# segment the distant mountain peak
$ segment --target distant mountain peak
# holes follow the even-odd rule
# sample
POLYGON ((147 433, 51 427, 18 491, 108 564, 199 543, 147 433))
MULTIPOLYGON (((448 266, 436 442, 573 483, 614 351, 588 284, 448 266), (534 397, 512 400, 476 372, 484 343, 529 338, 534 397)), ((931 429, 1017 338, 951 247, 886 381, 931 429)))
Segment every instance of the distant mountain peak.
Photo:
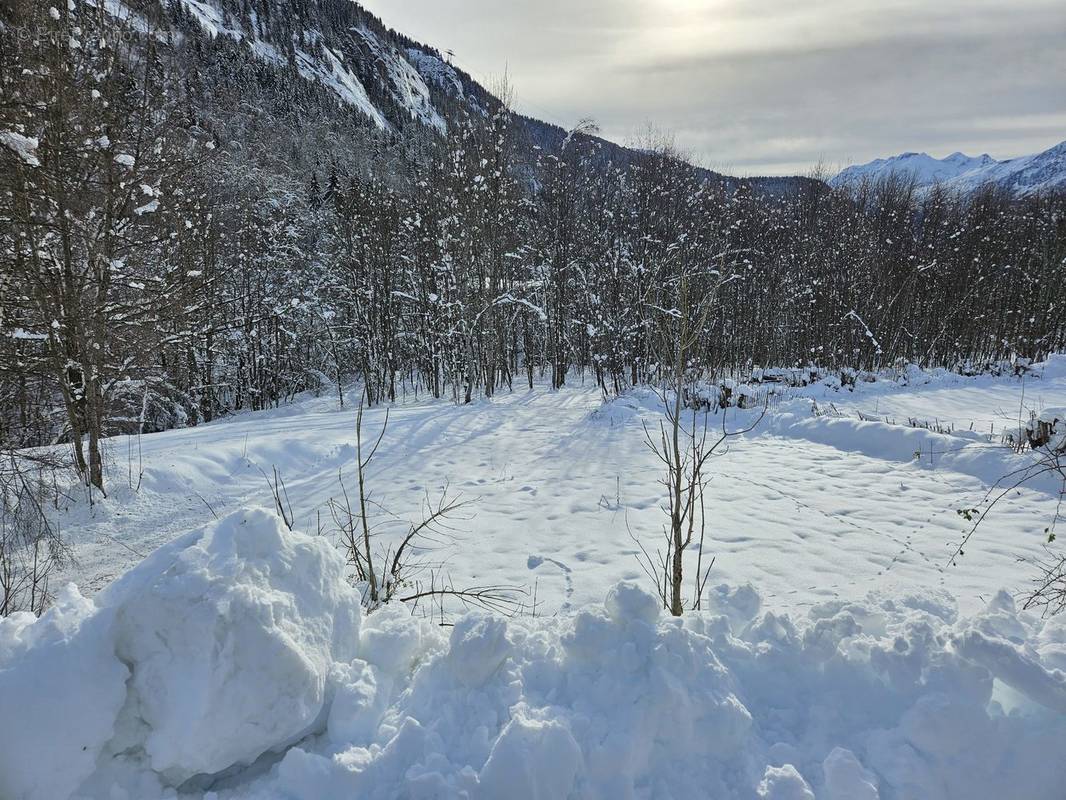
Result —
POLYGON ((865 164, 849 166, 829 181, 833 187, 855 186, 865 181, 879 181, 892 176, 913 180, 919 189, 926 189, 939 184, 950 190, 964 192, 972 191, 986 184, 994 184, 1022 197, 1046 191, 1066 189, 1066 141, 1040 153, 1001 161, 985 153, 975 157, 956 151, 940 160, 922 152, 906 152, 893 157, 876 159, 865 164))

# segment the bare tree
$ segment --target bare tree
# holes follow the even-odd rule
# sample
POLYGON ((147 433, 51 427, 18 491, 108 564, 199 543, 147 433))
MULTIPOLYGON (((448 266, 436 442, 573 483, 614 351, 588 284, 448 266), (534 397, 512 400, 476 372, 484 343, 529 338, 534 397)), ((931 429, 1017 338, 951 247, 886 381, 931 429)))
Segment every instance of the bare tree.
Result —
POLYGON ((663 320, 662 331, 672 341, 673 357, 670 375, 659 393, 665 409, 665 417, 655 434, 644 424, 645 442, 663 465, 665 472, 662 482, 668 496, 663 509, 668 516, 665 554, 661 553, 659 566, 652 562, 647 551, 643 551, 645 569, 652 577, 661 567, 663 575, 659 591, 665 607, 676 617, 684 613, 684 554, 694 542, 697 530, 699 534, 693 605, 699 606, 713 560, 706 570, 702 568, 706 538, 705 493, 709 478, 705 471, 708 459, 722 450, 728 440, 752 430, 762 417, 741 430, 731 431, 727 428, 728 409, 722 409, 722 430, 716 437, 710 437, 709 414, 695 399, 693 389, 695 381, 691 358, 703 335, 717 292, 730 279, 717 274, 712 288, 693 303, 690 298, 690 277, 683 275, 679 281, 678 307, 669 309, 658 308, 663 320))
POLYGON ((46 345, 38 365, 60 389, 77 470, 87 484, 104 489, 102 443, 109 415, 107 406, 116 381, 147 360, 158 339, 153 335, 165 310, 177 303, 183 273, 158 269, 171 240, 162 219, 182 198, 180 181, 191 162, 183 154, 187 140, 168 112, 172 106, 168 76, 151 35, 139 44, 129 25, 110 18, 103 8, 60 4, 47 15, 43 6, 30 3, 19 20, 34 36, 13 38, 27 67, 18 86, 22 102, 0 117, 0 122, 25 130, 34 150, 17 155, 0 146, 0 160, 6 161, 8 207, 15 246, 4 253, 4 264, 21 289, 16 299, 36 336, 46 345))

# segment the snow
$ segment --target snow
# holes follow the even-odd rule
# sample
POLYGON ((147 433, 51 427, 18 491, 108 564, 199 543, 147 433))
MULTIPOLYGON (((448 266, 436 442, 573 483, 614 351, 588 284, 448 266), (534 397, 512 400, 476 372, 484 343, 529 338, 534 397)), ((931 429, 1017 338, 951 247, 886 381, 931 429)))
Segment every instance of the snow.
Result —
POLYGON ((827 800, 878 800, 877 778, 864 768, 852 752, 843 748, 838 747, 833 749, 824 761, 822 766, 824 777, 824 793, 827 800))
POLYGON ((251 43, 251 47, 256 56, 260 59, 275 64, 280 65, 285 63, 285 57, 271 44, 258 39, 251 43))
POLYGON ((353 30, 360 36, 372 55, 374 61, 385 66, 388 76, 387 86, 393 98, 401 107, 406 109, 412 118, 440 132, 445 132, 447 128, 446 122, 433 106, 429 88, 419 71, 394 48, 378 39, 371 31, 361 27, 353 30))
POLYGON ((113 616, 108 612, 97 612, 93 604, 71 587, 60 593, 54 606, 38 621, 25 611, 0 620, 0 718, 9 721, 0 735, 0 796, 33 800, 54 800, 70 796, 94 770, 97 757, 114 734, 114 723, 125 696, 125 683, 130 671, 115 657, 109 634, 113 616))
POLYGON ((10 338, 20 340, 47 340, 47 335, 39 333, 30 332, 20 327, 17 327, 9 333, 10 338))
POLYGON ((119 607, 115 654, 125 663, 135 664, 126 711, 151 728, 143 746, 153 769, 179 783, 200 773, 213 774, 238 763, 249 763, 271 748, 302 737, 319 721, 325 704, 327 679, 332 663, 355 656, 360 622, 359 597, 343 580, 344 566, 338 554, 323 541, 284 535, 280 519, 261 510, 239 511, 160 552, 112 586, 101 602, 119 607))
POLYGON ((14 131, 0 130, 0 144, 15 153, 23 163, 34 167, 41 165, 36 155, 36 150, 39 145, 38 139, 25 136, 14 131))
MULTIPOLYGON (((446 122, 433 104, 428 82, 448 81, 450 91, 457 90, 459 98, 463 96, 462 84, 452 68, 442 62, 430 73, 426 72, 427 64, 411 55, 421 51, 409 51, 406 56, 368 29, 360 27, 351 29, 369 51, 367 61, 386 70, 382 86, 396 103, 414 119, 441 132, 446 131, 446 122)), ((364 56, 360 48, 351 48, 344 38, 327 39, 320 30, 305 30, 297 39, 321 42, 324 60, 297 49, 297 68, 304 78, 317 82, 334 92, 341 101, 358 109, 383 130, 392 129, 383 113, 374 106, 356 71, 346 65, 364 56)), ((227 16, 219 5, 211 0, 178 0, 211 38, 222 36, 247 43, 255 57, 274 65, 284 65, 286 60, 275 44, 256 38, 254 24, 248 33, 236 22, 227 23, 227 16)), ((145 20, 118 0, 105 0, 104 7, 109 14, 121 20, 129 20, 141 33, 148 33, 150 29, 145 20)), ((425 60, 433 57, 422 53, 425 60)))
POLYGON ((1066 779, 1066 765, 1055 754, 1066 729, 1066 674, 1044 662, 1041 620, 1018 612, 1005 594, 971 617, 959 617, 950 600, 870 593, 862 603, 826 603, 794 616, 761 610, 754 588, 717 594, 740 599, 727 617, 714 610, 669 619, 636 583, 610 587, 605 601, 564 616, 508 619, 474 612, 459 618, 449 631, 394 607, 362 619, 358 596, 344 579, 344 561, 324 539, 290 531, 272 511, 244 509, 164 546, 91 602, 71 587, 39 622, 22 613, 0 623, 0 710, 22 724, 0 728, 0 794, 32 800, 108 797, 210 797, 216 800, 340 797, 553 798, 698 797, 855 800, 883 797, 964 798, 1042 797, 1066 779), (1016 693, 1008 712, 1000 684, 1016 693))
POLYGON ((450 96, 462 99, 465 95, 462 82, 454 68, 436 56, 418 48, 412 47, 407 49, 406 54, 409 61, 417 70, 426 82, 434 84, 445 90, 450 96))
MULTIPOLYGON (((249 764, 266 752, 285 746, 324 726, 333 664, 351 660, 357 653, 361 618, 360 596, 344 579, 345 564, 335 549, 321 539, 287 533, 276 515, 249 508, 185 536, 160 549, 97 597, 96 609, 71 586, 40 622, 31 624, 24 616, 0 623, 0 708, 8 719, 32 720, 34 727, 10 730, 0 749, 0 795, 55 800, 66 797, 92 773, 95 761, 106 764, 120 754, 136 750, 138 762, 168 785, 179 786, 191 778, 249 764), (69 774, 52 767, 70 763, 69 774)), ((106 769, 96 777, 105 785, 109 779, 106 769)))
MULTIPOLYGON (((129 27, 141 34, 154 34, 154 26, 149 24, 147 19, 133 10, 120 0, 103 0, 102 6, 105 11, 125 26, 129 27)), ((94 7, 101 7, 99 0, 86 0, 87 4, 94 7)), ((74 14, 75 8, 72 2, 68 1, 67 5, 70 12, 74 14)))
POLYGON ((998 162, 986 153, 976 158, 957 152, 943 159, 937 159, 925 153, 915 153, 911 152, 885 159, 877 159, 862 165, 848 166, 829 182, 834 186, 844 186, 865 179, 878 179, 891 174, 912 179, 920 186, 942 183, 968 173, 985 168, 998 162))
POLYGON ((831 400, 840 408, 903 424, 910 419, 967 430, 971 425, 979 433, 998 431, 1012 424, 1018 424, 1020 406, 1039 409, 1059 401, 1064 383, 1059 377, 1049 375, 1046 381, 1039 376, 1026 382, 996 379, 989 376, 969 378, 948 374, 927 377, 928 383, 901 387, 899 391, 881 386, 871 387, 859 386, 854 393, 820 393, 814 390, 804 393, 822 400, 831 400))
MULTIPOLYGON (((859 383, 854 392, 820 385, 794 390, 755 431, 732 442, 728 455, 714 461, 712 487, 707 496, 716 583, 755 585, 767 605, 792 610, 829 599, 861 599, 872 584, 912 590, 945 589, 968 611, 979 609, 999 587, 1023 588, 1033 575, 1024 560, 1043 556, 1045 521, 1055 506, 1054 484, 1039 482, 1003 499, 960 565, 948 569, 947 562, 965 527, 955 511, 979 506, 992 483, 1028 459, 998 445, 1000 429, 1018 423, 1019 409, 1061 407, 1066 390, 1066 359, 1059 358, 1023 379, 929 375, 929 381, 859 383), (908 416, 956 424, 955 435, 907 426, 908 416), (841 417, 814 417, 808 397, 839 410, 841 417), (873 414, 880 422, 862 422, 858 412, 873 414), (993 421, 998 438, 990 443, 987 433, 993 421)), ((410 400, 391 409, 390 423, 370 475, 377 503, 403 517, 415 515, 425 494, 438 495, 446 482, 475 503, 457 530, 458 541, 441 553, 456 584, 484 582, 537 587, 541 613, 552 614, 599 601, 617 581, 642 577, 627 526, 649 545, 657 544, 663 520, 659 464, 643 443, 643 425, 657 426, 662 407, 651 392, 633 392, 604 405, 598 388, 577 386, 556 393, 540 386, 459 408, 445 401, 410 400)), ((212 519, 207 503, 218 515, 248 505, 274 505, 267 480, 275 465, 286 482, 299 528, 316 531, 330 499, 341 495, 339 472, 353 488, 355 390, 342 411, 331 391, 272 412, 240 415, 208 425, 145 436, 138 443, 119 436, 109 442, 115 472, 109 498, 71 506, 57 520, 73 541, 80 564, 55 580, 76 580, 85 592, 96 591, 137 561, 140 554, 212 519), (144 473, 137 493, 127 487, 127 452, 143 456, 144 473)), ((367 409, 364 430, 376 436, 385 410, 367 409)), ((742 426, 753 412, 730 410, 729 426, 742 426)), ((383 527, 383 546, 407 528, 383 527)))
POLYGON ((317 81, 334 91, 343 102, 350 104, 372 120, 377 127, 388 131, 391 127, 383 115, 372 103, 365 89, 357 76, 346 67, 337 53, 323 45, 322 50, 326 57, 326 64, 321 64, 308 54, 300 50, 296 50, 297 67, 301 75, 307 79, 317 81))
POLYGON ((990 165, 985 169, 968 173, 948 182, 947 187, 964 191, 974 189, 984 183, 995 183, 1022 197, 1049 191, 1060 190, 1066 187, 1066 141, 1038 154, 1011 159, 990 165))
POLYGON ((566 797, 573 788, 583 763, 583 753, 567 727, 555 721, 542 721, 519 714, 510 720, 494 744, 488 759, 479 774, 478 787, 482 796, 531 800, 566 797))
MULTIPOLYGON (((380 110, 375 107, 357 74, 346 62, 357 56, 358 51, 351 51, 340 42, 326 39, 320 31, 310 30, 304 32, 307 39, 320 43, 323 60, 301 50, 296 49, 296 62, 299 73, 306 79, 319 83, 334 92, 341 101, 354 107, 367 116, 380 130, 390 130, 391 126, 380 110)), ((407 109, 412 118, 443 132, 447 125, 432 104, 429 88, 420 73, 392 47, 367 30, 360 28, 353 30, 370 50, 370 61, 384 66, 387 74, 384 86, 401 107, 407 109)), ((256 38, 239 27, 227 27, 222 10, 209 0, 180 0, 196 18, 202 28, 212 37, 223 35, 241 41, 247 41, 253 54, 261 60, 277 65, 285 64, 285 59, 274 44, 256 38)))
POLYGON ((186 9, 193 14, 204 31, 213 38, 221 35, 240 40, 244 34, 241 29, 228 27, 225 24, 224 16, 220 8, 207 0, 180 0, 186 9))
MULTIPOLYGON (((139 492, 125 486, 127 439, 113 439, 110 496, 66 507, 57 521, 74 543, 80 589, 67 588, 39 622, 22 613, 0 622, 0 718, 29 721, 0 728, 0 795, 29 798, 206 796, 218 800, 348 797, 673 797, 976 800, 1051 796, 1066 778, 1058 744, 1066 733, 1066 623, 1020 611, 1010 595, 1033 577, 1024 559, 1044 554, 1043 515, 1055 510, 1058 486, 1034 482, 1001 501, 955 568, 946 564, 964 529, 955 509, 978 505, 991 483, 1027 458, 988 440, 983 425, 1060 417, 1066 390, 1066 358, 1056 356, 1020 378, 903 371, 860 379, 850 392, 825 381, 783 392, 766 419, 713 464, 707 499, 714 566, 703 609, 676 620, 663 615, 637 562, 631 532, 653 549, 662 528, 660 469, 641 438, 663 415, 654 393, 636 390, 605 404, 597 387, 521 390, 465 406, 413 398, 397 405, 368 476, 376 503, 405 516, 446 483, 476 503, 438 554, 456 585, 486 583, 536 586, 537 611, 512 618, 477 612, 452 616, 450 629, 398 605, 365 616, 331 536, 300 533, 321 530, 319 513, 353 475, 353 390, 343 411, 329 391, 280 409, 140 438, 144 469, 139 492), (276 465, 285 479, 297 533, 276 517, 265 477, 276 465), (896 416, 941 420, 938 430, 911 426, 896 416), (836 408, 840 416, 811 414, 811 401, 836 408)), ((376 437, 385 410, 367 409, 363 429, 376 437)), ((741 427, 758 412, 731 409, 726 424, 741 427)), ((380 527, 383 547, 407 527, 380 527)))
POLYGON ((758 788, 758 796, 767 800, 815 800, 815 795, 807 783, 793 765, 787 764, 779 767, 768 766, 763 779, 758 788))

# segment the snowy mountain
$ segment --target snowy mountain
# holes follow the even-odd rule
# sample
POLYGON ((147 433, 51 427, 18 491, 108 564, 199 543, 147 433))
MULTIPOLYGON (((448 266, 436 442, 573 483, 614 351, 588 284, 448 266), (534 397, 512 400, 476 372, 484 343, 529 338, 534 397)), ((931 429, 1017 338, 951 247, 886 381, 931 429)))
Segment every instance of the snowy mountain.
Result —
MULTIPOLYGON (((103 9, 138 32, 148 31, 164 18, 180 33, 178 39, 194 73, 216 71, 205 82, 222 81, 229 90, 242 83, 256 84, 251 90, 270 103, 264 114, 275 119, 297 110, 290 98, 325 92, 327 103, 320 97, 312 101, 315 115, 350 116, 387 137, 410 139, 418 128, 446 134, 450 119, 461 113, 489 119, 501 101, 461 69, 451 65, 440 51, 391 29, 357 3, 346 0, 108 0, 103 9)), ((796 177, 752 178, 739 179, 704 169, 704 176, 731 189, 745 184, 761 194, 778 196, 805 188, 810 180, 796 177)), ((520 114, 514 115, 529 148, 555 149, 567 136, 566 129, 520 114)), ((585 137, 596 142, 611 163, 621 164, 640 158, 642 154, 598 137, 585 137)))
POLYGON ((890 174, 912 177, 921 185, 928 185, 953 179, 972 171, 985 168, 998 162, 987 154, 974 158, 957 151, 945 159, 936 159, 925 153, 908 152, 886 159, 876 159, 866 164, 849 166, 830 181, 833 186, 849 185, 867 179, 875 180, 890 174))
MULTIPOLYGON (((276 69, 292 71, 330 91, 340 103, 353 109, 382 131, 398 131, 412 121, 443 132, 446 128, 445 98, 455 97, 478 109, 484 92, 470 89, 468 76, 461 76, 431 48, 411 43, 385 26, 359 5, 341 0, 314 0, 233 2, 229 0, 163 0, 162 6, 189 37, 217 40, 222 36, 241 49, 248 56, 276 69)), ((139 12, 116 1, 106 6, 113 15, 137 17, 139 12)))
POLYGON ((949 187, 963 191, 973 190, 984 183, 992 183, 1002 187, 1021 197, 1048 191, 1066 189, 1066 141, 1040 153, 994 163, 980 170, 975 170, 959 176, 947 183, 949 187))
POLYGON ((1066 141, 1038 154, 999 161, 986 154, 974 158, 957 151, 943 159, 936 159, 925 153, 905 153, 891 158, 874 160, 866 164, 847 167, 829 182, 834 187, 853 186, 865 181, 876 181, 892 176, 912 179, 918 188, 927 188, 937 184, 954 191, 969 192, 987 184, 993 184, 1008 190, 1019 198, 1066 187, 1066 141))

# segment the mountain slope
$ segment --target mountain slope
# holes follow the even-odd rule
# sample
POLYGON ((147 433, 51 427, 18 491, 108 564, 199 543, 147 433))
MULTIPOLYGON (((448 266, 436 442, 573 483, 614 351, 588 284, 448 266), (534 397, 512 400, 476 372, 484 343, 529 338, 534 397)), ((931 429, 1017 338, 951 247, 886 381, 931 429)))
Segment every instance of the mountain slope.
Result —
POLYGON ((993 183, 1020 197, 1056 190, 1066 189, 1066 141, 1040 153, 999 162, 959 176, 946 183, 949 188, 969 192, 984 183, 993 183))
POLYGON ((966 193, 988 184, 996 185, 1020 197, 1066 188, 1066 141, 1040 153, 1007 160, 999 161, 986 154, 973 158, 958 151, 943 159, 936 159, 925 153, 906 153, 893 157, 847 167, 830 181, 830 185, 837 187, 852 186, 865 181, 878 181, 892 176, 913 180, 916 186, 923 189, 939 184, 950 190, 966 193))
MULTIPOLYGON (((246 61, 258 62, 257 73, 274 70, 279 96, 291 93, 290 83, 303 81, 327 92, 343 111, 349 111, 386 136, 404 137, 404 132, 413 125, 446 134, 449 120, 460 112, 488 118, 500 105, 500 100, 463 71, 450 64, 439 51, 386 27, 381 20, 351 0, 106 0, 105 9, 143 32, 161 10, 197 51, 224 52, 230 64, 241 62, 239 69, 248 70, 246 61)), ((732 190, 745 185, 762 194, 778 196, 807 187, 810 179, 787 177, 737 179, 704 169, 703 176, 732 190)), ((568 137, 565 129, 518 113, 513 117, 529 145, 552 150, 568 137)), ((606 159, 619 165, 642 157, 637 152, 596 137, 586 137, 598 143, 606 159)))
MULTIPOLYGON (((378 19, 356 4, 337 0, 314 0, 280 4, 272 0, 255 0, 237 3, 230 0, 164 0, 164 5, 189 37, 227 38, 247 49, 248 56, 279 69, 294 68, 298 75, 331 91, 339 102, 351 107, 382 131, 396 131, 412 120, 443 132, 446 128, 444 117, 435 104, 430 87, 378 19)), ((120 14, 123 7, 113 0, 107 8, 120 14)))

